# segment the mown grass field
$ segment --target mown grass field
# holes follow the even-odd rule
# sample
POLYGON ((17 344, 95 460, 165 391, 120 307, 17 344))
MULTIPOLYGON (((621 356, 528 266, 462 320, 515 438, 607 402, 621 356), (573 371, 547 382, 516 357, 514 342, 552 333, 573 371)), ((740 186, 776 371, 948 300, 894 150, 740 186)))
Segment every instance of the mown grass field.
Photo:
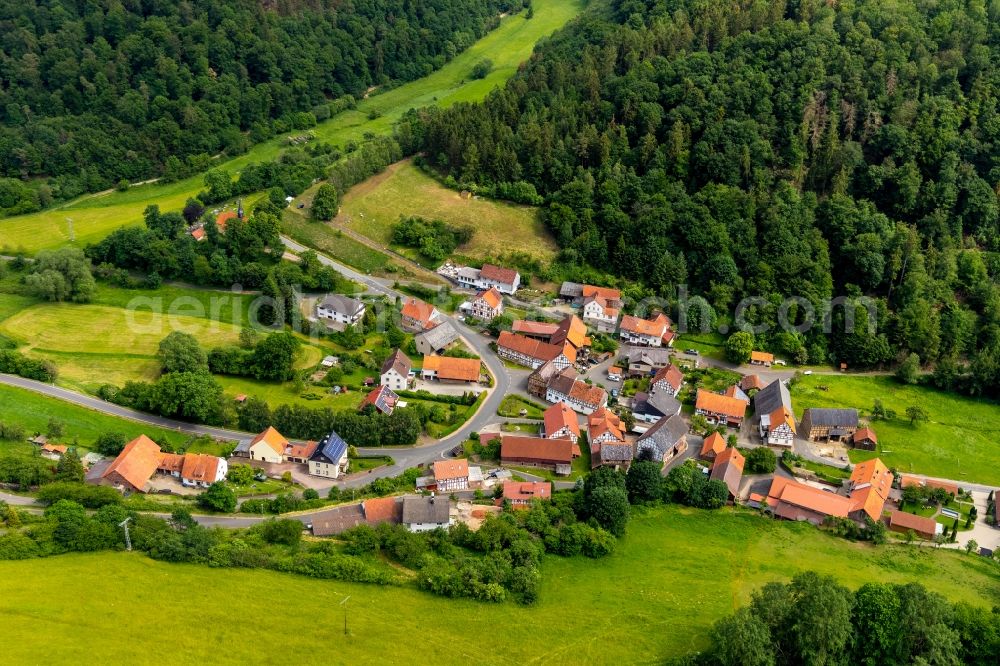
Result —
MULTIPOLYGON (((418 215, 426 219, 440 219, 454 226, 472 226, 475 231, 469 244, 458 248, 457 254, 474 258, 496 257, 508 252, 523 252, 543 260, 550 260, 557 251, 556 244, 542 223, 537 208, 484 199, 462 198, 459 192, 444 187, 407 159, 347 191, 341 202, 341 213, 335 221, 386 246, 390 244, 393 226, 402 217, 418 215)), ((397 248, 415 259, 420 259, 416 253, 397 248)))
MULTIPOLYGON (((152 427, 129 420, 103 414, 59 400, 39 395, 23 389, 0 385, 0 422, 22 424, 28 433, 45 432, 50 418, 57 418, 65 424, 65 441, 70 444, 75 436, 82 447, 90 447, 101 433, 108 432, 121 432, 132 438, 144 433, 159 440, 163 437, 178 447, 190 437, 171 430, 152 427)), ((0 441, 0 452, 11 449, 15 444, 0 441)))
POLYGON ((400 267, 392 262, 388 255, 369 247, 338 230, 333 230, 327 225, 309 220, 297 211, 285 210, 282 219, 282 231, 296 241, 321 252, 336 260, 366 273, 382 275, 403 272, 400 267))
POLYGON ((652 663, 707 646, 706 633, 713 622, 747 601, 752 590, 771 580, 783 580, 806 568, 836 576, 852 588, 869 581, 918 581, 950 598, 988 607, 1000 601, 1000 578, 996 565, 981 558, 923 548, 900 546, 873 547, 837 539, 806 525, 773 522, 748 513, 706 512, 670 507, 635 515, 617 552, 604 560, 548 558, 542 565, 543 583, 539 602, 532 607, 443 599, 408 588, 389 588, 316 580, 273 573, 157 563, 140 554, 59 555, 58 559, 0 563, 0 620, 4 629, 4 659, 12 663, 122 662, 135 664, 174 663, 298 663, 314 661, 319 653, 336 655, 337 663, 411 663, 432 645, 437 663, 510 664, 652 663), (312 618, 293 631, 272 631, 248 641, 247 624, 233 621, 234 615, 312 618), (340 603, 349 596, 347 637, 340 603), (170 652, 165 658, 163 636, 169 637, 170 652))
MULTIPOLYGON (((583 10, 584 0, 538 0, 534 5, 534 17, 528 21, 521 15, 506 18, 500 26, 443 67, 430 75, 361 101, 355 110, 348 111, 318 125, 314 130, 319 139, 339 144, 361 139, 367 133, 384 134, 409 109, 432 105, 446 106, 457 102, 478 100, 510 77, 520 63, 529 57, 536 42, 556 30, 583 10), (468 79, 472 67, 485 56, 494 61, 494 70, 482 80, 468 79)), ((145 206, 157 203, 162 211, 179 210, 187 200, 203 189, 203 173, 175 183, 142 185, 126 191, 89 195, 42 212, 0 220, 0 249, 32 253, 42 249, 62 246, 71 242, 70 226, 75 244, 82 246, 101 239, 120 226, 140 224, 145 206)), ((213 165, 235 174, 248 164, 274 159, 284 148, 282 136, 253 147, 247 154, 213 165)))
POLYGON ((803 377, 791 390, 795 410, 798 417, 807 407, 856 407, 866 420, 876 399, 881 399, 884 406, 897 412, 896 418, 889 421, 876 421, 871 423, 879 439, 878 451, 850 450, 850 460, 856 462, 878 456, 887 464, 903 472, 910 472, 963 481, 1000 485, 1000 469, 996 464, 1000 457, 1000 406, 988 400, 970 398, 925 387, 904 385, 889 377, 863 376, 812 375, 803 377), (911 426, 905 412, 910 405, 919 405, 927 411, 930 420, 911 426))

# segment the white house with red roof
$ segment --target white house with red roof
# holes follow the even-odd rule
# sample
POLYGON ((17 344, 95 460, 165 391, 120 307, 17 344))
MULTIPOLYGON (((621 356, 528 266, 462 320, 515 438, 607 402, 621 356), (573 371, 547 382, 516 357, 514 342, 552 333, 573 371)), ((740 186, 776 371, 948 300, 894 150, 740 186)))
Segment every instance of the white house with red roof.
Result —
POLYGON ((504 310, 503 298, 501 294, 494 286, 488 289, 480 291, 472 298, 462 304, 459 309, 466 315, 482 321, 490 321, 496 317, 501 316, 504 310))
POLYGON ((515 270, 491 264, 484 264, 481 270, 469 267, 463 267, 456 272, 455 278, 459 285, 471 289, 484 290, 495 287, 501 294, 513 295, 518 289, 520 285, 520 274, 515 270))
POLYGON ((672 324, 670 320, 663 312, 652 319, 644 319, 631 315, 623 315, 619 328, 619 336, 623 343, 638 346, 657 347, 672 346, 674 335, 670 329, 672 324))

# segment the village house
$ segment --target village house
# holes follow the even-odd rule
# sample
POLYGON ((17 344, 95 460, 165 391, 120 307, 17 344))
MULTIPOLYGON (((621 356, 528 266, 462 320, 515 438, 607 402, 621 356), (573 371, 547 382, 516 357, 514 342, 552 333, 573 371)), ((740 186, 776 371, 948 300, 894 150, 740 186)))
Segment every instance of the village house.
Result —
POLYGON ((529 395, 544 399, 546 394, 548 382, 560 371, 552 360, 544 363, 532 372, 529 376, 527 390, 529 395))
POLYGON ((664 314, 660 313, 652 321, 629 315, 623 316, 619 327, 619 337, 624 344, 651 347, 672 346, 674 335, 670 329, 671 325, 670 319, 664 314))
POLYGON ((399 396, 387 386, 379 386, 368 393, 359 406, 358 410, 361 411, 370 405, 374 406, 375 410, 385 415, 391 415, 399 402, 399 396))
POLYGON ((547 501, 551 499, 552 487, 551 482, 527 482, 503 481, 502 502, 509 502, 513 509, 528 508, 536 501, 547 501))
POLYGON ((542 437, 549 439, 567 439, 576 442, 581 434, 577 415, 566 402, 557 402, 544 411, 542 423, 542 437))
POLYGON ((349 466, 348 445, 335 431, 331 431, 316 447, 308 462, 308 471, 310 475, 336 479, 347 473, 349 466))
POLYGON ((696 396, 695 413, 704 416, 709 423, 724 425, 731 427, 740 427, 744 418, 747 405, 743 400, 715 393, 702 389, 698 389, 696 396))
POLYGON ((713 460, 727 448, 727 441, 719 432, 713 432, 704 438, 702 448, 700 452, 699 457, 705 460, 713 460))
POLYGON ((634 448, 626 439, 620 418, 604 406, 589 416, 587 420, 588 441, 591 453, 591 468, 595 469, 602 466, 627 469, 630 465, 634 457, 634 448))
POLYGON ((636 457, 641 457, 643 451, 649 451, 653 462, 668 462, 687 449, 687 439, 688 427, 679 413, 663 417, 638 438, 636 442, 636 457))
POLYGON ((572 460, 580 455, 579 445, 567 439, 547 439, 539 437, 508 435, 501 435, 501 464, 506 465, 516 465, 540 467, 550 469, 560 475, 570 475, 572 460))
POLYGON ((774 446, 792 447, 796 432, 796 428, 794 416, 787 408, 782 405, 769 414, 761 415, 759 423, 759 433, 763 443, 774 446))
POLYGON ((894 476, 879 458, 869 460, 857 463, 853 468, 849 481, 851 506, 850 516, 860 522, 867 517, 874 521, 881 521, 883 510, 892 488, 894 476))
POLYGON ((786 385, 780 380, 774 380, 755 394, 753 399, 754 413, 754 424, 759 433, 761 421, 783 407, 791 417, 793 429, 797 432, 801 430, 795 427, 794 416, 790 394, 786 385))
POLYGON ((110 465, 106 468, 101 477, 102 481, 131 492, 145 492, 149 480, 157 470, 162 457, 160 447, 144 434, 127 443, 123 449, 110 465))
POLYGON ((236 449, 234 455, 268 463, 280 463, 284 461, 284 454, 290 442, 274 428, 270 426, 267 429, 236 449))
MULTIPOLYGON (((470 468, 466 459, 437 460, 433 465, 433 475, 437 492, 449 493, 456 491, 466 490, 470 488, 470 478, 471 470, 476 468, 470 468)), ((477 475, 481 481, 481 471, 477 475)))
POLYGON ((626 357, 628 361, 628 374, 633 377, 640 376, 647 376, 652 375, 655 371, 668 365, 671 361, 671 356, 669 350, 660 348, 634 348, 626 351, 626 357))
POLYGON ((891 510, 886 522, 889 530, 905 534, 912 530, 917 537, 929 540, 933 540, 938 535, 943 533, 943 525, 932 518, 919 516, 901 511, 891 510))
POLYGON ((228 464, 226 460, 216 456, 193 453, 184 453, 180 474, 182 485, 190 487, 207 488, 214 483, 225 480, 228 472, 228 464))
POLYGON ((313 536, 320 537, 336 535, 364 523, 374 528, 381 523, 398 524, 402 523, 402 515, 403 497, 386 497, 366 500, 359 504, 350 504, 337 507, 313 514, 311 520, 313 536))
POLYGON ((481 269, 466 267, 460 268, 456 273, 455 278, 459 285, 467 289, 483 290, 494 288, 502 294, 512 295, 520 288, 520 274, 515 270, 501 267, 491 264, 484 264, 481 269))
POLYGON ((409 386, 411 367, 412 369, 412 362, 401 350, 397 349, 385 360, 381 367, 380 380, 381 385, 389 388, 395 391, 406 390, 409 386))
POLYGON ((402 522, 410 532, 418 532, 429 531, 440 528, 447 529, 452 523, 450 515, 450 501, 444 497, 437 497, 433 496, 427 497, 422 496, 414 497, 407 496, 403 499, 402 522))
POLYGON ((478 383, 481 376, 481 361, 477 357, 473 359, 432 355, 424 357, 421 372, 422 379, 429 381, 437 381, 445 383, 462 384, 478 383))
POLYGON ((953 497, 957 497, 960 489, 957 485, 949 482, 923 478, 905 474, 900 474, 900 488, 906 488, 912 486, 918 486, 922 488, 942 489, 953 497))
POLYGON ((726 486, 729 492, 729 499, 735 501, 739 496, 739 487, 743 472, 745 462, 745 458, 734 446, 726 449, 717 455, 711 470, 710 479, 722 481, 726 486))
POLYGON ((758 391, 765 386, 759 376, 755 374, 743 376, 740 382, 740 388, 749 396, 754 391, 758 391))
POLYGON ((450 321, 445 320, 428 330, 415 334, 414 339, 415 347, 420 355, 441 354, 461 336, 450 321))
POLYGON ((472 298, 462 304, 459 309, 464 314, 479 320, 488 322, 503 314, 504 309, 503 298, 499 291, 492 287, 484 291, 480 291, 472 298))
POLYGON ((309 460, 316 451, 319 442, 313 441, 309 441, 302 444, 296 444, 290 442, 285 451, 284 456, 286 462, 304 464, 308 464, 309 460))
POLYGON ((41 457, 51 460, 59 460, 67 453, 69 449, 67 445, 54 444, 46 442, 40 446, 41 454, 40 452, 41 457))
POLYGON ((869 427, 865 427, 856 431, 852 437, 852 441, 854 448, 866 450, 876 450, 878 442, 875 432, 869 427))
POLYGON ((679 414, 681 410, 681 404, 677 398, 664 392, 658 392, 650 394, 645 392, 638 392, 632 397, 631 411, 636 421, 644 423, 655 423, 662 418, 679 414))
POLYGON ((752 351, 750 361, 751 365, 757 365, 766 367, 770 367, 774 362, 774 356, 770 353, 759 351, 752 351))
POLYGON ((559 323, 519 319, 513 321, 511 331, 524 336, 540 340, 544 342, 549 342, 559 329, 559 323))
POLYGON ((621 296, 621 292, 616 289, 576 283, 567 281, 562 283, 560 290, 560 298, 568 302, 581 307, 587 299, 598 297, 602 298, 607 302, 610 307, 619 309, 623 307, 624 303, 621 296))
POLYGON ((849 498, 784 477, 774 476, 768 494, 767 503, 774 516, 790 520, 807 521, 815 525, 821 525, 828 517, 847 518, 852 509, 853 503, 849 498))
POLYGON ((656 394, 662 393, 671 396, 676 396, 683 385, 683 373, 674 364, 669 364, 657 370, 652 379, 650 385, 650 392, 656 394))
POLYGON ((365 304, 361 301, 341 294, 330 294, 317 304, 316 313, 317 318, 326 320, 345 325, 355 325, 361 320, 365 312, 365 304))
POLYGON ((582 319, 585 323, 590 325, 600 332, 609 333, 613 332, 618 319, 619 311, 618 309, 610 305, 608 300, 602 296, 598 295, 594 295, 585 299, 582 309, 582 319))
POLYGON ((589 414, 607 404, 608 396, 604 389, 587 383, 578 377, 572 368, 567 368, 554 376, 548 383, 546 393, 546 400, 552 403, 565 402, 574 410, 583 414, 589 414))
POLYGON ((401 328, 409 332, 416 333, 432 328, 437 324, 440 317, 440 313, 434 306, 414 298, 409 298, 403 305, 400 314, 401 318, 400 323, 401 328))
POLYGON ((859 426, 857 409, 841 408, 834 409, 824 408, 806 408, 803 413, 801 428, 804 436, 813 441, 832 441, 850 441, 859 426))
POLYGON ((547 361, 553 361, 557 369, 561 370, 574 364, 577 357, 577 349, 567 342, 560 345, 547 343, 515 333, 507 331, 502 331, 497 341, 497 353, 500 357, 519 365, 535 369, 547 361))

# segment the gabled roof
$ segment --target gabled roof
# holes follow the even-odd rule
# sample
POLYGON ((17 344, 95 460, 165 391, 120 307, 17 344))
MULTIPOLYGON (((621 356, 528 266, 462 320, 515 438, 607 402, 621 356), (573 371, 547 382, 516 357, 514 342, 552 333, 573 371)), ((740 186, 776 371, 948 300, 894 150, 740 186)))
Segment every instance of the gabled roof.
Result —
POLYGON ((672 364, 669 364, 657 370, 651 382, 653 386, 662 381, 668 384, 675 390, 679 390, 683 382, 683 374, 680 369, 672 364))
POLYGON ((588 384, 579 378, 572 368, 567 367, 550 379, 546 388, 570 399, 587 404, 600 406, 606 402, 607 395, 603 388, 588 384))
POLYGON ((853 437, 854 442, 869 440, 877 444, 878 441, 875 432, 869 427, 865 427, 856 431, 853 437))
POLYGON ((812 426, 832 427, 857 426, 858 422, 858 413, 856 409, 844 408, 809 408, 804 410, 803 421, 808 417, 809 421, 812 426))
POLYGON ((218 469, 221 459, 215 456, 195 453, 186 453, 183 457, 183 468, 181 471, 181 478, 187 480, 196 482, 211 483, 215 481, 218 469))
POLYGON ((583 284, 579 294, 585 298, 594 297, 599 297, 609 301, 621 301, 621 292, 616 289, 583 284))
POLYGON ((710 475, 710 479, 723 481, 729 490, 730 494, 735 497, 739 495, 739 484, 742 476, 745 460, 744 456, 734 447, 726 449, 717 455, 710 475))
POLYGON ((564 298, 577 298, 582 297, 584 285, 569 281, 564 281, 560 288, 559 295, 564 298))
POLYGON ((632 444, 627 442, 613 441, 601 442, 596 448, 596 452, 592 447, 592 468, 608 463, 615 464, 622 464, 633 460, 635 453, 632 444))
POLYGON ((506 348, 533 359, 544 361, 552 360, 563 354, 571 363, 576 361, 576 350, 571 344, 559 345, 547 343, 518 334, 507 331, 502 331, 497 342, 498 347, 506 348))
POLYGON ((696 399, 696 409, 723 415, 734 418, 741 418, 744 416, 747 404, 740 399, 726 396, 701 389, 698 389, 696 399))
POLYGON ((285 454, 287 456, 293 458, 309 459, 315 452, 318 446, 317 441, 308 441, 307 443, 301 444, 290 443, 286 449, 285 454))
POLYGON ((433 473, 435 480, 440 481, 445 480, 467 478, 469 477, 469 467, 467 459, 453 459, 451 460, 441 460, 433 462, 433 473))
POLYGON ((724 393, 724 395, 735 398, 739 399, 745 402, 749 405, 750 399, 737 384, 732 384, 734 385, 729 386, 724 393))
POLYGON ((633 398, 633 413, 654 416, 671 416, 678 413, 681 409, 681 404, 677 398, 661 391, 651 394, 644 392, 637 392, 633 398))
POLYGON ((704 439, 702 448, 700 454, 703 457, 708 457, 709 454, 716 456, 727 448, 727 443, 725 438, 718 432, 713 432, 704 439))
POLYGON ((407 377, 412 367, 412 362, 401 349, 396 349, 384 362, 381 368, 381 374, 386 374, 390 369, 394 369, 397 373, 403 377, 407 377))
POLYGON ((289 444, 288 440, 283 436, 273 427, 269 426, 266 430, 259 434, 250 441, 250 448, 259 443, 263 443, 272 449, 279 456, 284 454, 286 448, 289 444))
POLYGON ((851 510, 852 502, 848 498, 782 477, 774 476, 768 495, 768 504, 775 508, 780 515, 780 504, 784 503, 823 515, 839 517, 847 517, 851 510))
POLYGON ((494 287, 492 287, 487 290, 478 292, 475 297, 477 299, 482 299, 490 309, 497 309, 503 302, 502 296, 498 290, 494 287))
POLYGON ((781 380, 776 379, 755 394, 753 401, 756 419, 762 415, 771 413, 780 406, 784 406, 794 413, 791 400, 790 394, 786 385, 781 380))
POLYGON ((630 348, 626 353, 630 365, 634 363, 644 363, 653 366, 661 366, 670 362, 670 350, 659 348, 630 348))
POLYGON ((857 463, 852 471, 850 478, 852 488, 850 498, 853 504, 852 510, 864 510, 867 515, 877 522, 881 518, 885 503, 891 490, 893 475, 878 457, 870 460, 857 463))
POLYGON ((459 338, 459 334, 451 322, 446 320, 438 324, 415 335, 415 339, 420 338, 424 340, 435 350, 442 349, 459 338))
POLYGON ((411 319, 422 324, 425 329, 436 313, 436 307, 414 298, 410 298, 404 304, 401 310, 401 317, 411 319))
MULTIPOLYGON (((956 484, 943 481, 939 481, 931 479, 925 479, 918 477, 902 474, 900 484, 904 488, 915 485, 924 487, 945 489, 943 490, 957 496, 959 488, 956 484)), ((1000 501, 996 503, 1000 506, 1000 501)))
POLYGON ((480 272, 480 278, 508 285, 513 285, 518 276, 518 272, 516 270, 497 266, 492 264, 484 264, 480 272))
POLYGON ((112 474, 116 474, 137 490, 142 490, 157 469, 161 459, 161 450, 159 446, 144 434, 127 443, 121 452, 102 474, 102 478, 106 478, 112 474))
POLYGON ((768 424, 769 430, 774 430, 782 425, 787 424, 791 429, 792 433, 797 433, 796 426, 794 417, 790 411, 782 405, 768 415, 768 424))
POLYGON ((752 390, 760 390, 764 385, 759 376, 755 374, 743 376, 740 382, 740 386, 744 392, 752 390))
POLYGON ((751 361, 756 361, 766 363, 773 363, 774 359, 774 355, 770 353, 759 351, 751 351, 751 361))
POLYGON ((586 326, 579 318, 574 315, 567 315, 564 319, 560 321, 555 332, 552 335, 551 342, 558 345, 567 343, 578 349, 584 347, 589 346, 590 340, 587 336, 587 331, 586 326))
POLYGON ((363 302, 345 295, 337 294, 330 294, 321 301, 318 306, 324 309, 333 311, 348 317, 353 317, 359 314, 363 310, 364 306, 363 302))
POLYGON ((363 409, 369 404, 374 406, 379 411, 386 414, 391 413, 395 407, 398 401, 398 395, 386 386, 380 386, 369 392, 362 401, 359 407, 359 411, 363 409))
POLYGON ((622 429, 622 424, 620 419, 616 414, 606 407, 602 407, 593 412, 587 417, 588 437, 588 441, 593 441, 602 436, 609 433, 617 440, 624 442, 625 438, 622 429))
POLYGON ((515 458, 526 459, 534 459, 542 461, 555 461, 568 464, 572 462, 574 453, 574 448, 578 448, 575 443, 564 439, 546 439, 538 437, 532 437, 509 435, 502 435, 501 440, 501 459, 515 458))
POLYGON ((405 497, 403 501, 402 522, 408 525, 426 523, 445 525, 450 522, 450 508, 448 499, 443 497, 405 497))
POLYGON ((580 430, 577 416, 570 406, 564 402, 561 401, 548 407, 543 414, 543 425, 545 437, 549 437, 554 433, 566 428, 573 434, 574 438, 578 438, 580 434, 580 430))
POLYGON ((370 525, 375 525, 386 522, 393 523, 399 523, 402 519, 402 503, 401 498, 395 497, 386 497, 365 500, 361 505, 362 511, 366 522, 370 525))
POLYGON ((528 320, 515 320, 512 325, 512 331, 516 333, 521 333, 525 335, 529 335, 543 337, 552 337, 559 329, 559 324, 554 323, 528 320))
POLYGON ((166 473, 180 473, 183 468, 185 456, 183 454, 169 453, 163 453, 157 468, 157 470, 166 473))
POLYGON ((889 527, 898 527, 904 529, 912 529, 916 532, 924 534, 936 534, 941 527, 933 518, 923 517, 900 511, 893 510, 889 512, 889 527))
POLYGON ((481 373, 481 359, 472 359, 431 355, 425 355, 423 359, 423 371, 435 371, 438 377, 444 380, 473 382, 478 381, 481 373))
POLYGON ((551 482, 526 482, 504 481, 503 486, 503 499, 507 500, 516 501, 546 500, 551 498, 552 486, 551 482))
POLYGON ((623 316, 620 324, 620 329, 639 335, 649 336, 659 338, 663 336, 669 328, 671 323, 668 317, 665 314, 661 313, 651 320, 642 319, 632 315, 627 315, 623 316))
POLYGON ((639 438, 637 444, 641 447, 652 446, 661 460, 687 433, 689 429, 680 414, 661 418, 639 438))
POLYGON ((317 446, 313 454, 310 458, 310 461, 337 465, 347 455, 348 445, 335 431, 331 431, 317 446))

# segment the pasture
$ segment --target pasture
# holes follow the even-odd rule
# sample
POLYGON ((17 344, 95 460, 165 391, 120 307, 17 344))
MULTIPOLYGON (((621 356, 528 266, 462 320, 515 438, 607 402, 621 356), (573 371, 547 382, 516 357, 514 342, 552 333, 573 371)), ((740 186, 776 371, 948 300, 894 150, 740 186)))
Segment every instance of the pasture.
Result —
POLYGON ((888 465, 904 472, 1000 486, 1000 471, 995 463, 1000 457, 1000 408, 996 403, 983 399, 976 399, 921 386, 904 385, 890 377, 876 376, 811 375, 802 377, 791 389, 794 408, 798 418, 807 407, 857 408, 862 419, 868 421, 875 399, 881 399, 885 407, 898 413, 894 419, 873 421, 871 425, 876 432, 879 442, 877 451, 850 450, 850 458, 853 463, 878 456, 888 465), (926 409, 929 420, 911 425, 904 411, 911 405, 918 405, 926 409))
POLYGON ((399 663, 412 661, 417 635, 422 645, 434 645, 435 659, 443 663, 510 664, 659 663, 670 657, 705 648, 711 624, 747 601, 751 592, 769 581, 786 579, 805 568, 833 575, 852 588, 869 581, 918 581, 950 598, 988 607, 1000 602, 1000 576, 994 563, 963 554, 901 545, 876 548, 832 537, 808 525, 771 521, 747 512, 712 512, 669 507, 637 511, 616 553, 602 560, 546 558, 542 565, 543 584, 539 602, 530 607, 438 598, 407 587, 383 587, 317 580, 265 571, 248 571, 159 563, 137 553, 69 554, 52 559, 0 563, 0 620, 4 627, 6 659, 11 662, 76 663, 90 661, 151 664, 163 662, 163 636, 169 636, 173 663, 298 663, 316 660, 317 646, 340 662, 399 663), (259 640, 247 640, 246 626, 232 621, 233 608, 246 615, 323 618, 304 630, 271 632, 259 640), (346 598, 347 636, 341 604, 346 598), (120 628, 128 626, 128 640, 122 640, 120 628), (483 631, 484 627, 501 627, 503 631, 483 631))

